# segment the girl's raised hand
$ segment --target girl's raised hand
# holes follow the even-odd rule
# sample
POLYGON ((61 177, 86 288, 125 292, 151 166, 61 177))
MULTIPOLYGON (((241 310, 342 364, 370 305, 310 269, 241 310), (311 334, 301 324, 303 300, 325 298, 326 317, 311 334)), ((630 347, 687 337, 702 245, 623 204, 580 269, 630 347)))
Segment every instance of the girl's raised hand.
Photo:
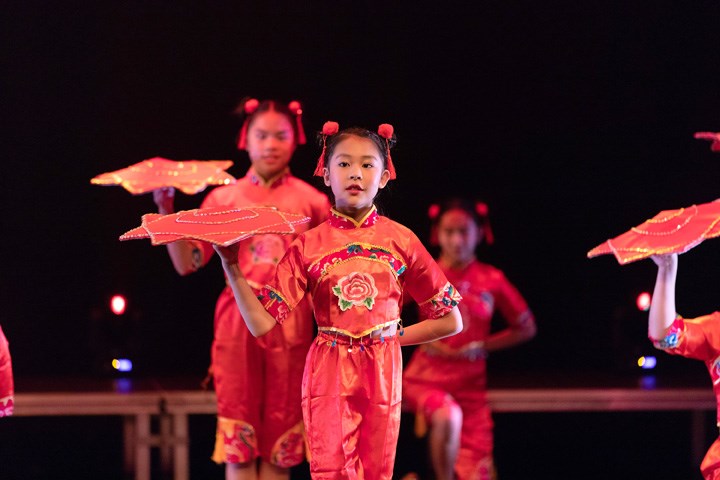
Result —
POLYGON ((219 245, 214 244, 213 246, 215 250, 219 256, 224 265, 238 264, 239 248, 239 242, 233 244, 226 247, 219 245))
POLYGON ((158 208, 158 212, 163 215, 175 213, 174 210, 174 203, 175 189, 172 187, 166 187, 153 190, 153 200, 158 208))
POLYGON ((673 254, 657 255, 652 255, 651 258, 656 265, 660 268, 676 268, 678 263, 678 253, 671 253, 673 254))

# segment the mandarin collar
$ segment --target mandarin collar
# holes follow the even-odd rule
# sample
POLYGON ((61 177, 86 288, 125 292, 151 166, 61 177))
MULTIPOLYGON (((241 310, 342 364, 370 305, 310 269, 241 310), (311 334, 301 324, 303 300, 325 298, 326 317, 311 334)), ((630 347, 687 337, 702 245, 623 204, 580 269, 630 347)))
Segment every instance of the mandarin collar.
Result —
POLYGON ((331 208, 329 219, 331 226, 342 229, 349 229, 366 228, 375 225, 379 217, 376 207, 373 205, 370 211, 359 222, 350 217, 339 212, 333 208, 331 208))
POLYGON ((251 166, 247 172, 245 178, 253 185, 254 185, 266 188, 275 188, 287 182, 291 174, 289 168, 287 168, 277 177, 269 182, 267 182, 261 177, 256 173, 255 169, 251 166))

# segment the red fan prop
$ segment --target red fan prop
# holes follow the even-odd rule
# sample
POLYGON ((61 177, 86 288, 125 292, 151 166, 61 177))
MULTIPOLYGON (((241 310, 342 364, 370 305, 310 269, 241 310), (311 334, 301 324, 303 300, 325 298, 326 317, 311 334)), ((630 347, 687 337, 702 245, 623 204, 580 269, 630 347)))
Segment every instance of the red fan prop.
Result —
POLYGON ((707 140, 711 141, 711 151, 716 152, 720 152, 720 132, 717 133, 713 132, 697 132, 694 134, 694 138, 699 139, 707 140))
POLYGON ((720 236, 720 199, 712 202, 679 209, 662 211, 652 218, 622 234, 599 245, 587 253, 588 258, 612 253, 621 265, 646 258, 658 254, 684 253, 698 245, 707 239, 720 236))
POLYGON ((159 188, 173 187, 189 195, 200 193, 209 185, 224 185, 235 183, 236 179, 224 171, 234 164, 229 160, 197 160, 175 161, 159 157, 155 157, 119 170, 101 174, 91 179, 91 184, 102 185, 120 185, 133 194, 143 194, 159 188))
POLYGON ((245 207, 243 208, 211 208, 188 210, 166 215, 156 214, 143 214, 141 226, 131 230, 119 237, 120 241, 150 238, 152 245, 160 245, 179 240, 199 240, 223 246, 227 246, 254 235, 263 234, 291 234, 298 233, 296 226, 309 222, 310 218, 302 215, 282 212, 273 207, 245 207))

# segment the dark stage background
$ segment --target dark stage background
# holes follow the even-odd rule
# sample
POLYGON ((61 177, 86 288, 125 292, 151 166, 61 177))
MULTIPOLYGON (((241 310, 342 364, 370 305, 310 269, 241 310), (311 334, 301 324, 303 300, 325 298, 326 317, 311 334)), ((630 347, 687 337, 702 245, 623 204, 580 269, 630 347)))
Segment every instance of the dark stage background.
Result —
MULTIPOLYGON (((661 211, 720 198, 720 155, 711 153, 707 142, 692 139, 694 131, 720 131, 720 2, 481 2, 471 8, 445 4, 428 7, 390 2, 311 2, 287 5, 283 2, 89 2, 26 2, 4 5, 1 18, 2 184, 4 266, 0 286, 0 323, 10 342, 16 376, 80 374, 97 375, 113 348, 135 360, 135 375, 187 374, 202 377, 208 365, 214 302, 224 282, 217 259, 197 275, 177 277, 164 250, 144 241, 120 242, 116 238, 155 208, 149 195, 133 197, 121 188, 90 186, 89 178, 156 155, 174 159, 233 159, 232 175, 242 176, 250 163, 234 146, 239 123, 230 113, 243 95, 303 101, 307 132, 318 130, 326 119, 369 127, 385 122, 394 123, 399 142, 392 154, 400 177, 381 200, 384 213, 427 237, 427 205, 446 195, 472 195, 489 203, 497 245, 481 249, 481 257, 503 269, 526 297, 538 320, 539 333, 531 343, 490 358, 490 373, 546 376, 603 372, 634 375, 633 362, 639 354, 653 352, 646 338, 646 314, 634 308, 636 294, 653 287, 655 268, 650 260, 620 267, 612 257, 586 259, 587 250, 661 211), (121 319, 112 318, 105 305, 116 291, 128 296, 129 312, 121 319)), ((689 317, 718 308, 716 275, 720 249, 712 240, 681 258, 677 308, 689 317)), ((309 180, 320 149, 311 144, 299 149, 291 165, 296 175, 309 180)), ((703 371, 700 363, 660 356, 657 372, 703 371)), ((178 196, 178 208, 196 208, 203 197, 178 196)))

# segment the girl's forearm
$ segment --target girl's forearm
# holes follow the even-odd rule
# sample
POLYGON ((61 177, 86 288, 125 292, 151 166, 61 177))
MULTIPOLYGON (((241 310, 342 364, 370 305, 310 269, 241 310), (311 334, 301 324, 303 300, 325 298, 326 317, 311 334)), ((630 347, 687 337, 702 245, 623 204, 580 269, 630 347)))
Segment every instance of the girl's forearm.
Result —
POLYGON ((172 242, 167 244, 167 250, 173 265, 178 274, 185 276, 196 271, 202 264, 202 251, 196 251, 196 247, 193 243, 183 240, 172 242))
POLYGON ((462 331, 462 319, 457 307, 454 307, 449 313, 442 317, 435 319, 426 319, 403 329, 403 335, 398 338, 401 345, 412 345, 430 342, 442 338, 453 335, 462 331))
POLYGON ((248 328, 253 336, 258 337, 267 333, 278 324, 275 320, 264 308, 246 281, 237 263, 232 263, 228 264, 223 261, 223 268, 227 276, 229 285, 232 290, 239 310, 248 328))
POLYGON ((668 329, 672 324, 676 316, 675 294, 675 290, 677 271, 677 261, 672 262, 669 258, 667 261, 658 263, 658 271, 649 313, 648 333, 651 338, 658 340, 665 337, 668 329))

